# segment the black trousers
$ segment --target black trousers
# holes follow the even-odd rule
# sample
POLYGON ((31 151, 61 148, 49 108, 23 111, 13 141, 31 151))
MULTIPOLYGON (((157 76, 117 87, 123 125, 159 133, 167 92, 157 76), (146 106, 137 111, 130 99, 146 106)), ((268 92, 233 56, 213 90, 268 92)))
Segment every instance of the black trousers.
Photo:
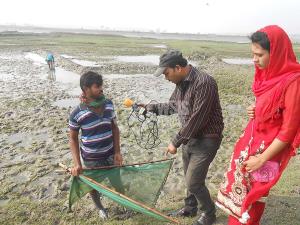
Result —
POLYGON ((211 198, 209 191, 205 185, 205 181, 210 164, 213 160, 220 146, 221 142, 221 138, 202 138, 198 139, 191 139, 187 144, 183 146, 183 156, 182 154, 183 162, 184 172, 187 188, 187 196, 184 201, 185 203, 185 211, 190 212, 198 210, 198 204, 201 210, 208 215, 212 215, 216 212, 215 205, 211 198))

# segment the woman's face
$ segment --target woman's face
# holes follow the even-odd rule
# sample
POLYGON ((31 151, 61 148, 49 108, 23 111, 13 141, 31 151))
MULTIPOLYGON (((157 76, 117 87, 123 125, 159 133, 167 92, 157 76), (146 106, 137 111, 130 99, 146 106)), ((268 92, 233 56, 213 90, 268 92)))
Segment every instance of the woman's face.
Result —
POLYGON ((261 47, 258 43, 253 43, 252 42, 251 49, 253 56, 253 60, 254 64, 260 68, 261 69, 266 69, 268 67, 270 59, 270 53, 266 50, 261 47))

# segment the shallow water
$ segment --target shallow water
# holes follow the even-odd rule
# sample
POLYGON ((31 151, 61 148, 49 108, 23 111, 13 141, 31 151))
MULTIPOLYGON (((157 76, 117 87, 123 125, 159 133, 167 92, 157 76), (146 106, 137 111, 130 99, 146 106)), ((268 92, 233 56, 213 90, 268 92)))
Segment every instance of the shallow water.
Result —
POLYGON ((30 60, 39 65, 42 64, 46 65, 47 64, 45 60, 45 58, 44 58, 39 55, 35 53, 28 52, 27 54, 26 52, 25 58, 30 60))
POLYGON ((62 57, 68 59, 72 59, 76 58, 76 57, 65 54, 61 54, 62 57))
POLYGON ((151 45, 155 48, 161 48, 165 49, 168 47, 164 44, 157 44, 155 45, 151 45))
POLYGON ((133 63, 148 63, 156 65, 158 65, 159 61, 159 55, 153 55, 135 56, 129 56, 126 55, 122 56, 118 56, 114 58, 117 60, 117 61, 133 63))
POLYGON ((156 78, 151 74, 106 74, 102 76, 104 77, 102 78, 107 79, 120 79, 124 78, 125 79, 136 78, 151 77, 156 78))
POLYGON ((76 73, 57 67, 55 70, 55 80, 62 83, 70 83, 74 84, 79 85, 80 75, 76 73))
POLYGON ((67 108, 72 107, 72 108, 76 106, 80 103, 79 98, 69 98, 67 99, 61 99, 56 101, 51 105, 56 106, 57 106, 61 108, 67 108))
POLYGON ((253 60, 250 58, 223 58, 222 61, 228 64, 239 65, 251 65, 253 64, 253 60))
POLYGON ((86 67, 100 67, 100 65, 99 65, 95 62, 94 61, 82 60, 76 59, 72 59, 71 61, 78 65, 80 65, 86 67))
POLYGON ((14 79, 14 75, 13 74, 1 73, 0 74, 0 80, 5 81, 10 81, 14 79))

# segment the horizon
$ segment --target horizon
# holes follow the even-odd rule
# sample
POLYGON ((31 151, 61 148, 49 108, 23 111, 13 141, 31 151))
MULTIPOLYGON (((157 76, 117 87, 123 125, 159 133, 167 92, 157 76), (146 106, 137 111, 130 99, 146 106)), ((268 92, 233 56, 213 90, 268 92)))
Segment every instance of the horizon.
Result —
POLYGON ((96 0, 87 0, 83 3, 79 0, 73 0, 71 5, 68 1, 52 0, 50 4, 46 5, 42 2, 35 0, 29 0, 25 1, 17 0, 5 0, 0 10, 0 17, 1 25, 30 26, 63 29, 108 30, 117 31, 134 31, 162 33, 197 34, 238 35, 248 35, 267 25, 276 24, 280 26, 290 35, 300 35, 300 25, 297 16, 300 3, 295 0, 286 0, 284 5, 281 0, 266 0, 262 2, 258 0, 247 1, 229 0, 225 1, 217 0, 188 0, 183 3, 178 0, 168 1, 163 1, 155 0, 151 1, 127 0, 128 1, 115 0, 100 2, 96 0))

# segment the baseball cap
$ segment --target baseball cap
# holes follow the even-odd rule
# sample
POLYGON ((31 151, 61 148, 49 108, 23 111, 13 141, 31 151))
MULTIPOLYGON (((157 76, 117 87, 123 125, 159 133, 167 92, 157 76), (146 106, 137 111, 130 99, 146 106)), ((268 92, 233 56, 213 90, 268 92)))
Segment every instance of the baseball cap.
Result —
POLYGON ((178 62, 180 62, 184 59, 181 52, 178 50, 168 50, 168 51, 160 56, 159 63, 159 68, 155 71, 154 76, 158 77, 159 76, 164 73, 165 69, 168 67, 173 67, 173 66, 178 64, 178 62))

